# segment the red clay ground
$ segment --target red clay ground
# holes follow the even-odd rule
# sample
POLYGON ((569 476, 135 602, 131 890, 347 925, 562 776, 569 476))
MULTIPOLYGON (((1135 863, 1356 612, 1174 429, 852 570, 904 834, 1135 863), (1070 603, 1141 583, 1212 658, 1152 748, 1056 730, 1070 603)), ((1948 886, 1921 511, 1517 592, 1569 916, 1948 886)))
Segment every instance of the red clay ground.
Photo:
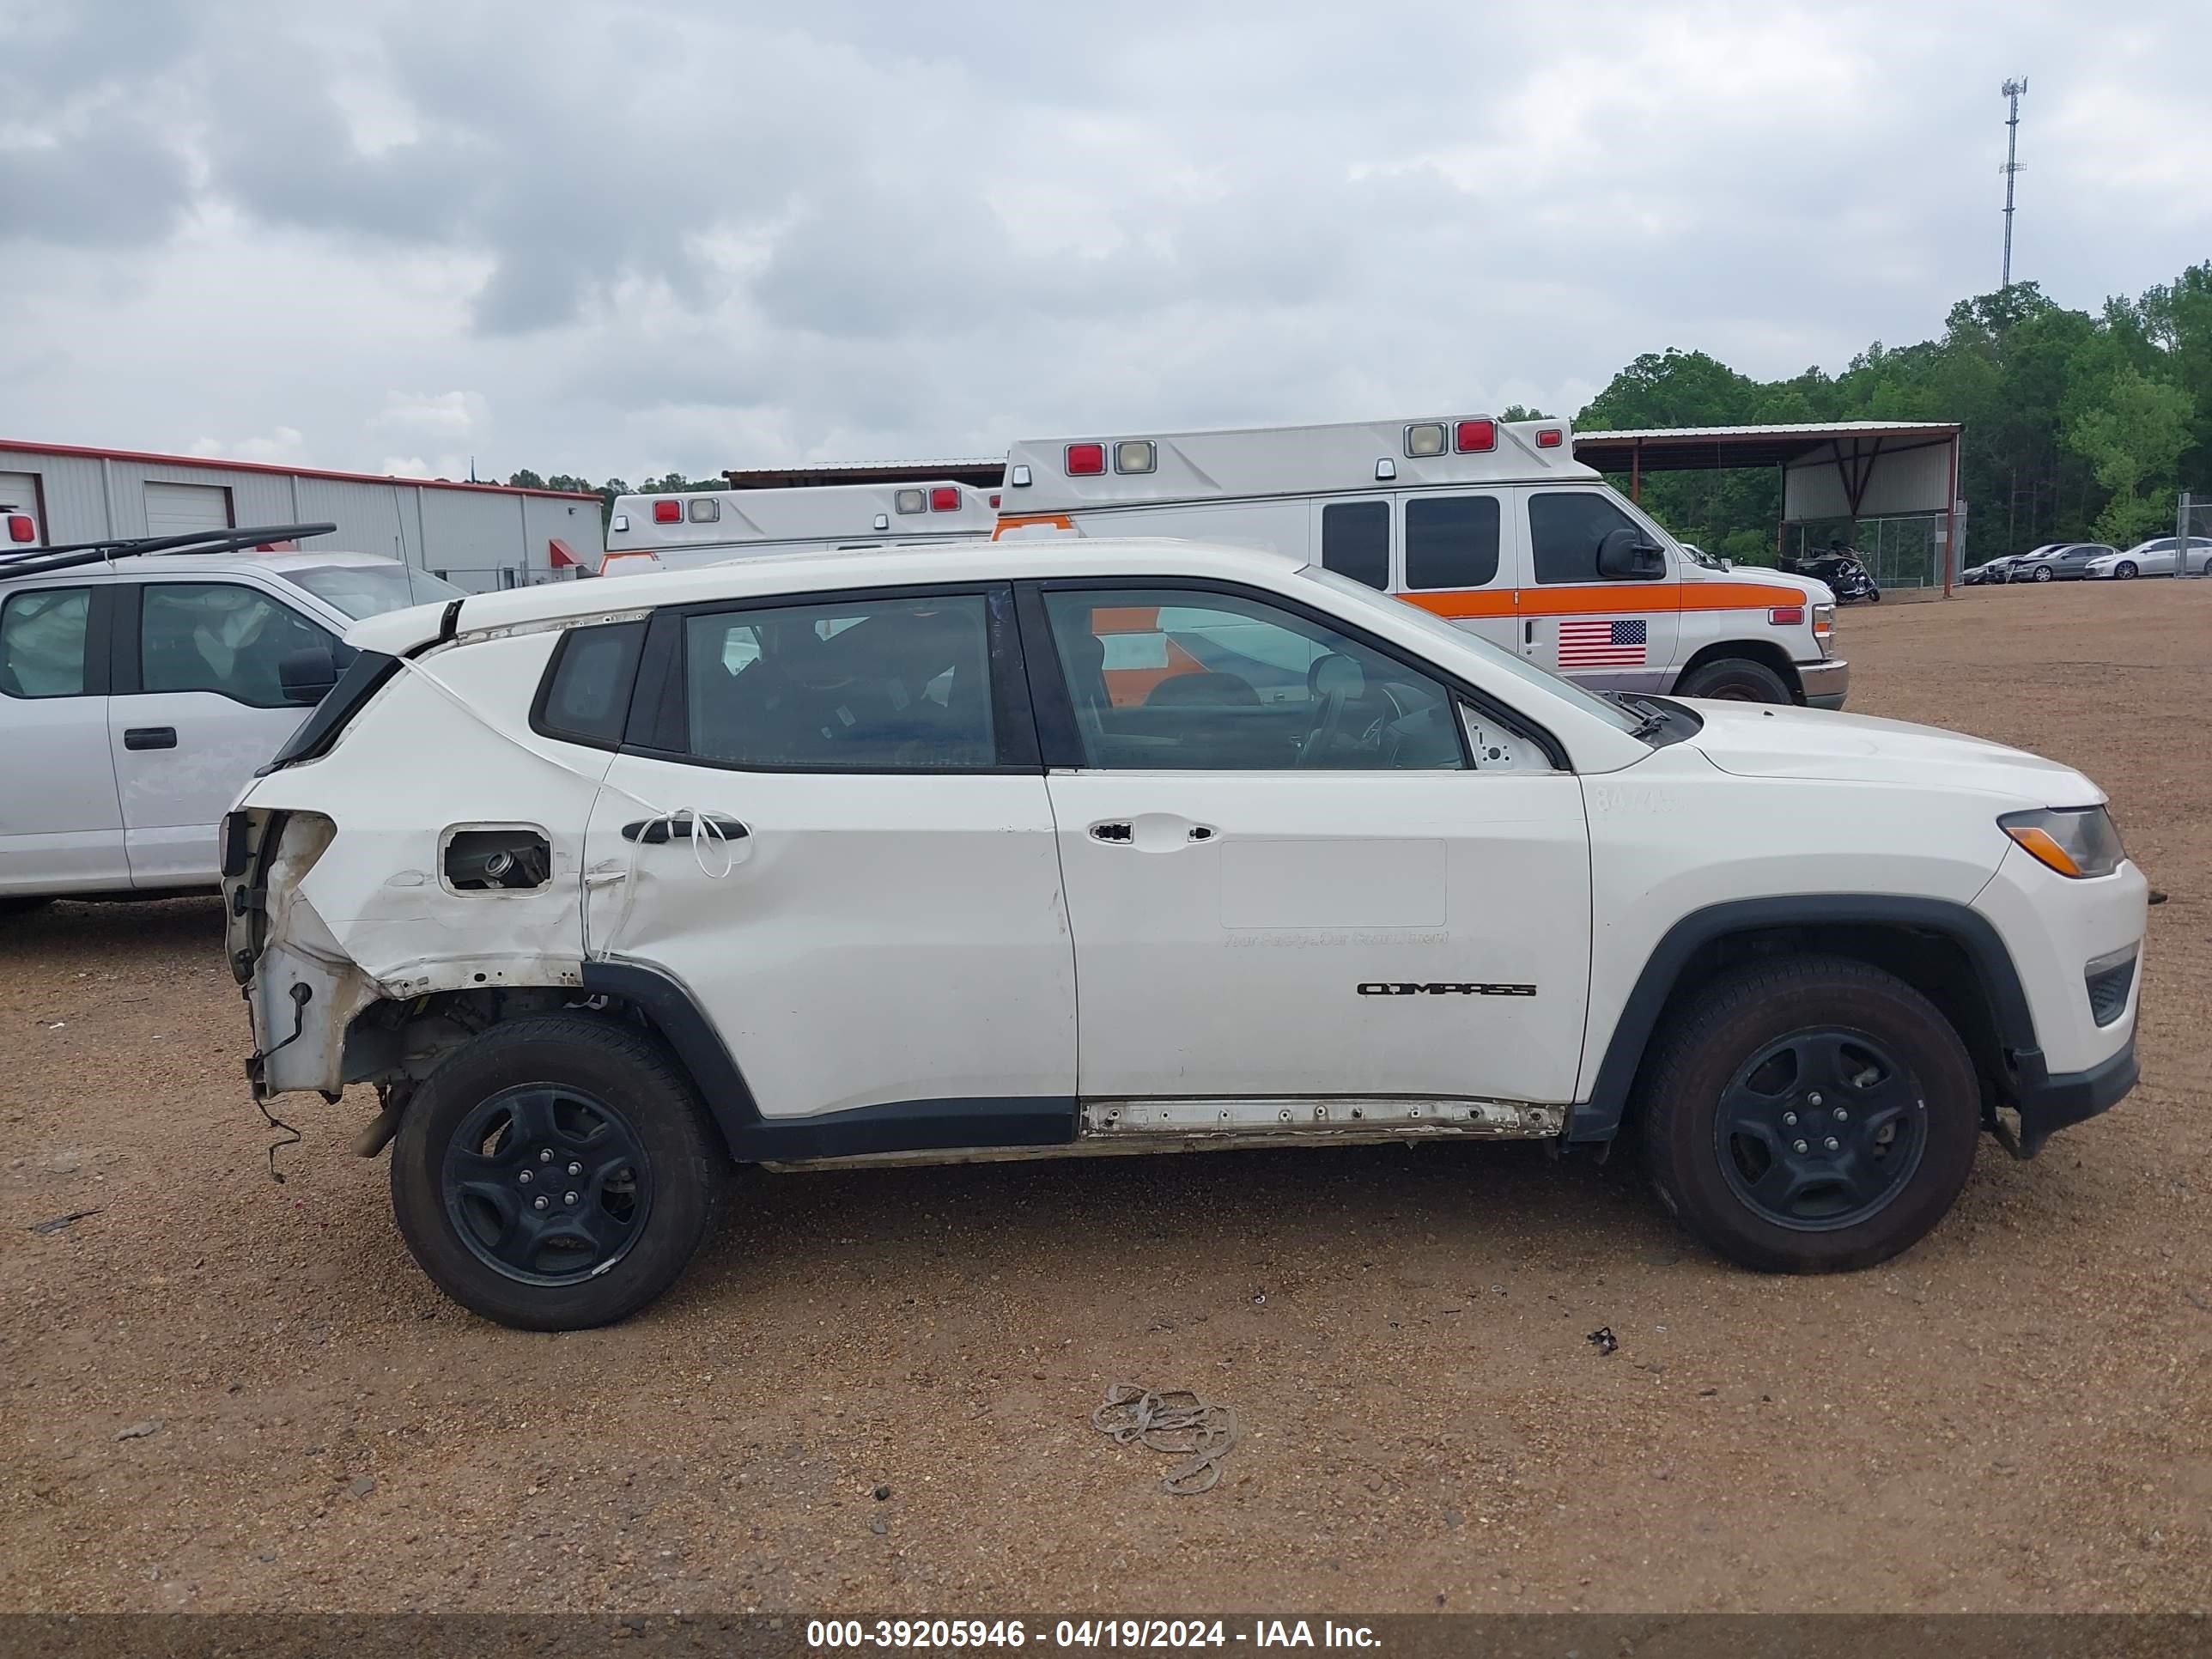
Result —
POLYGON ((0 932, 0 1606, 10 1609, 690 1609, 909 1613, 1786 1608, 2192 1608, 2212 1601, 2212 1239, 2208 1238, 2212 954, 2212 582, 1996 591, 1844 616, 1856 709, 1940 723, 2036 748, 2081 766, 2111 789, 2132 852, 2172 900, 2153 912, 2138 1093, 2025 1166, 1989 1146, 1956 1212, 1902 1261, 1847 1279, 1765 1279, 1726 1268, 1679 1237, 1623 1160, 1602 1170, 1498 1149, 1286 1153, 760 1178, 678 1292, 623 1328, 557 1338, 507 1333, 444 1303, 408 1260, 391 1224, 384 1165, 348 1153, 362 1103, 289 1105, 307 1135, 273 1186, 238 1067, 246 1035, 212 902, 57 908, 0 932), (1121 1378, 1200 1389, 1236 1406, 1248 1436, 1210 1496, 1163 1495, 1160 1458, 1113 1446, 1086 1423, 1103 1386, 1121 1378), (1622 1347, 1601 1358, 1583 1336, 1603 1324, 1622 1347), (51 1235, 30 1228, 77 1209, 98 1211, 51 1235))

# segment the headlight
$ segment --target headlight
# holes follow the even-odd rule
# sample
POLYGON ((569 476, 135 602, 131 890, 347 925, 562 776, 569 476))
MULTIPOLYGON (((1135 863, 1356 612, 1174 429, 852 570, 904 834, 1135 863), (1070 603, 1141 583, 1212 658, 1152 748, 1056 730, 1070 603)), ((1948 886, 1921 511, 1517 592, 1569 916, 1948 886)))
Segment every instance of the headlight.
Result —
POLYGON ((2125 856, 2118 831, 2104 806, 2072 809, 2039 809, 2005 814, 1996 821, 2008 836, 2046 866, 2068 878, 2086 878, 2110 875, 2125 856))
POLYGON ((1834 629, 1836 606, 1832 604, 1816 604, 1812 608, 1812 631, 1825 657, 1828 653, 1834 629))

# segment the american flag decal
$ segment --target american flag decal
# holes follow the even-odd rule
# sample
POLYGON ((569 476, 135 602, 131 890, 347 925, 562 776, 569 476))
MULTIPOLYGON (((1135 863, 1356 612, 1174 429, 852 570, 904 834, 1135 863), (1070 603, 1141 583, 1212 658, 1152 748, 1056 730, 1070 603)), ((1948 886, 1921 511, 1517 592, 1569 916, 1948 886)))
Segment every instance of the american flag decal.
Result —
POLYGON ((1558 659, 1560 669, 1635 666, 1645 664, 1649 624, 1640 620, 1563 620, 1559 624, 1558 659))

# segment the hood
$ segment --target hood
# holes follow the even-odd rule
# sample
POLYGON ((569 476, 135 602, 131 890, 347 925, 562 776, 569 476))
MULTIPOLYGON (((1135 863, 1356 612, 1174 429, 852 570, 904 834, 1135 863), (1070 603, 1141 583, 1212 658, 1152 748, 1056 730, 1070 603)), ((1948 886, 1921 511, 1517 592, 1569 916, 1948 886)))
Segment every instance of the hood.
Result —
MULTIPOLYGON (((1758 586, 1779 589, 1801 596, 1804 604, 1834 604, 1835 595, 1827 585, 1817 580, 1771 568, 1739 565, 1728 571, 1711 570, 1685 562, 1680 580, 1685 588, 1718 583, 1737 586, 1758 586)), ((1784 605, 1791 602, 1786 595, 1778 594, 1773 603, 1784 605)))
POLYGON ((2080 806, 2104 802, 2106 794, 2087 777, 2062 763, 1983 739, 1917 724, 1835 712, 1734 702, 1683 699, 1705 721, 1703 731, 1689 740, 1722 769, 1737 775, 1915 785, 1990 794, 2027 806, 2080 806))

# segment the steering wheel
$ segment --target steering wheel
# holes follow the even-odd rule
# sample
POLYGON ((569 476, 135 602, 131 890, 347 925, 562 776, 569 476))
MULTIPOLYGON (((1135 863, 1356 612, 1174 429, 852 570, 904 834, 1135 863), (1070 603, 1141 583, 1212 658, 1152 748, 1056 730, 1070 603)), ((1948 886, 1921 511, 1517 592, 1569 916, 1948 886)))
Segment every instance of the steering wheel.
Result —
POLYGON ((1319 764, 1340 737, 1347 706, 1364 690, 1364 672, 1356 659, 1339 653, 1318 658, 1309 672, 1309 684, 1318 702, 1313 725, 1300 746, 1295 765, 1305 769, 1319 764))

